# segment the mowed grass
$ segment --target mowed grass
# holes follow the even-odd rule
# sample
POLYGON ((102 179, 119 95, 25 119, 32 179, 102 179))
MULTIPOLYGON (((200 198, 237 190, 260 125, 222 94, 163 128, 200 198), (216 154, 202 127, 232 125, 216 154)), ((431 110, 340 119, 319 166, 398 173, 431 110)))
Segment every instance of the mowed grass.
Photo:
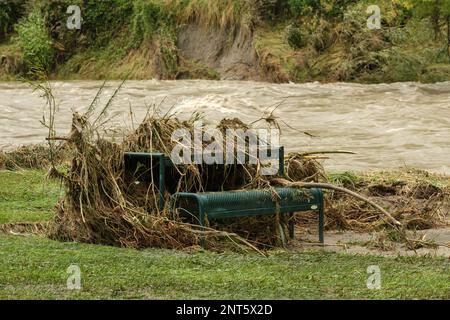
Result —
POLYGON ((409 257, 397 258, 387 258, 368 256, 359 256, 321 252, 298 253, 274 252, 267 258, 256 254, 220 253, 203 252, 191 253, 160 249, 138 250, 72 243, 61 243, 37 237, 0 236, 0 298, 38 298, 61 299, 65 298, 148 299, 284 299, 389 298, 450 299, 450 271, 447 259, 409 257), (67 290, 67 280, 70 275, 66 269, 72 264, 78 265, 81 271, 81 290, 67 290), (371 265, 378 265, 381 271, 381 290, 369 290, 366 285, 369 275, 366 268, 371 265))
POLYGON ((32 222, 49 220, 53 215, 53 209, 62 191, 61 185, 56 181, 46 179, 46 171, 42 170, 21 170, 17 171, 0 171, 0 223, 17 222, 32 222))
MULTIPOLYGON (((137 250, 85 244, 56 242, 39 236, 17 236, 0 234, 0 299, 206 299, 340 299, 344 298, 377 299, 381 298, 420 299, 450 299, 450 272, 448 259, 427 257, 405 257, 391 258, 330 253, 320 251, 297 253, 272 250, 267 258, 257 254, 198 252, 192 253, 162 249, 137 250), (371 290, 367 288, 368 275, 367 268, 372 265, 379 266, 381 273, 381 290, 371 290), (72 274, 67 269, 74 264, 81 269, 81 290, 68 290, 67 281, 72 274)), ((38 221, 48 219, 60 191, 59 183, 45 181, 45 171, 28 170, 17 172, 0 172, 0 205, 3 221, 38 221)))

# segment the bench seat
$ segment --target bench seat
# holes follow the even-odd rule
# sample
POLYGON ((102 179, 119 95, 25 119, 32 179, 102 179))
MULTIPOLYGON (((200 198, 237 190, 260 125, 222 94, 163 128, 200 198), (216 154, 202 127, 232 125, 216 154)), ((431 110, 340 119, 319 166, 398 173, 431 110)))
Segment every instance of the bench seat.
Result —
MULTIPOLYGON (((182 192, 172 195, 171 200, 172 212, 176 209, 181 210, 195 216, 201 226, 205 226, 206 220, 215 220, 236 217, 268 215, 272 215, 278 213, 291 215, 296 212, 313 210, 319 212, 319 241, 323 243, 324 239, 323 231, 324 229, 324 203, 322 190, 314 188, 310 189, 304 189, 281 187, 276 187, 273 191, 267 190, 231 191, 218 192, 188 193, 182 192)), ((289 232, 292 239, 294 236, 294 223, 292 219, 289 219, 289 232)))

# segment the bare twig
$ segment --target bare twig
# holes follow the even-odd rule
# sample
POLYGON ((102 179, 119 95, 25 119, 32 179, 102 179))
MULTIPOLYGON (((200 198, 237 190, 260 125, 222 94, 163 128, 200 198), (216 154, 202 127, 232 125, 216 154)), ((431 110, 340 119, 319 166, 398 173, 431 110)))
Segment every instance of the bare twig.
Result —
POLYGON ((275 178, 270 181, 273 183, 289 187, 302 188, 317 188, 328 189, 343 192, 348 194, 371 205, 385 215, 396 226, 401 226, 402 224, 397 220, 388 212, 376 203, 365 197, 348 189, 330 184, 324 183, 302 182, 292 182, 282 178, 275 178))
POLYGON ((355 152, 343 150, 333 150, 329 151, 317 151, 305 152, 299 154, 302 156, 306 156, 320 154, 356 154, 355 152))

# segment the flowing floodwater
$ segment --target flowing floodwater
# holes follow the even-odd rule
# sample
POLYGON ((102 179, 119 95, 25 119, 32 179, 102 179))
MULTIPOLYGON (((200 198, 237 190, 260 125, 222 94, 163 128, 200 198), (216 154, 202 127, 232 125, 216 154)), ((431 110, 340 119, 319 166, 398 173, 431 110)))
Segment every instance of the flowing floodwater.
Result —
MULTIPOLYGON (((273 114, 288 123, 282 124, 282 142, 289 151, 304 151, 344 149, 356 152, 356 155, 333 155, 325 163, 326 167, 335 170, 349 170, 391 169, 407 166, 450 174, 450 82, 428 85, 413 83, 366 85, 340 83, 334 84, 274 84, 254 82, 224 81, 150 81, 127 81, 108 112, 113 119, 109 126, 131 128, 130 107, 133 111, 134 123, 140 123, 152 104, 159 105, 160 112, 176 112, 180 118, 188 118, 196 111, 203 112, 205 121, 213 123, 225 117, 237 117, 245 121, 254 121, 260 118, 269 107, 281 103, 273 114), (299 131, 307 131, 316 137, 309 137, 299 131)), ((43 142, 47 132, 40 122, 45 101, 24 83, 0 83, 0 148, 11 148, 15 146, 43 142)), ((85 111, 103 82, 96 81, 65 81, 52 83, 53 91, 59 106, 56 121, 58 134, 63 135, 68 132, 73 111, 85 111)), ((111 94, 120 82, 109 82, 104 92, 106 97, 111 94)))

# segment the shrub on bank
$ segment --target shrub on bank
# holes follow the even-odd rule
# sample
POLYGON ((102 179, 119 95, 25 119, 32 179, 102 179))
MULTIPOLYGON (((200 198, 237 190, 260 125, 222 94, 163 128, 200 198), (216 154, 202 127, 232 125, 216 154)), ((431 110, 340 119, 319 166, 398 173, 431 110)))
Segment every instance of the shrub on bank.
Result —
POLYGON ((9 0, 7 1, 0 1, 0 41, 6 37, 10 33, 13 31, 13 27, 17 22, 23 15, 25 10, 25 0, 9 0))
POLYGON ((29 15, 18 24, 17 29, 18 35, 17 40, 23 52, 23 59, 28 69, 32 69, 36 68, 48 71, 52 65, 54 56, 53 43, 46 27, 44 17, 39 9, 32 10, 29 15))

